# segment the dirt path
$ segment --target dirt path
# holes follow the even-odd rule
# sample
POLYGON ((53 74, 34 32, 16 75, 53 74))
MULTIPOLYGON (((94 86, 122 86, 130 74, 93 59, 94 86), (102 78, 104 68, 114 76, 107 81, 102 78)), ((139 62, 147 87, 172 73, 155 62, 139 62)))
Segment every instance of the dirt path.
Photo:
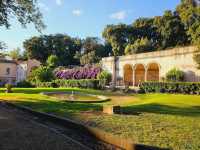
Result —
POLYGON ((0 150, 85 150, 85 148, 80 145, 61 135, 46 127, 41 125, 34 121, 34 119, 22 112, 20 112, 14 109, 13 110, 9 109, 3 104, 0 103, 0 150))

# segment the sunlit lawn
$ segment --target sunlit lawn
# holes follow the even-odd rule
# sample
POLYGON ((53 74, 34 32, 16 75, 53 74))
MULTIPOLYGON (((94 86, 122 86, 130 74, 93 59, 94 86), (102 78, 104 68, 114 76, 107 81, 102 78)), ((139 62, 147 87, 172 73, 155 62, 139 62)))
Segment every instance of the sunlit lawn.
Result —
POLYGON ((37 93, 44 91, 68 91, 72 89, 14 89, 16 93, 8 94, 0 93, 0 99, 10 101, 21 105, 25 105, 40 111, 57 114, 66 117, 70 117, 83 122, 88 125, 97 127, 108 132, 125 137, 130 138, 139 143, 148 145, 174 149, 177 150, 196 150, 200 149, 200 96, 182 95, 160 94, 132 95, 119 95, 119 94, 102 91, 73 89, 75 90, 97 94, 103 94, 113 99, 112 102, 101 104, 80 104, 62 102, 57 99, 42 95, 37 93), (121 105, 122 109, 125 114, 117 115, 106 115, 98 112, 102 109, 102 105, 107 105, 114 104, 121 105))

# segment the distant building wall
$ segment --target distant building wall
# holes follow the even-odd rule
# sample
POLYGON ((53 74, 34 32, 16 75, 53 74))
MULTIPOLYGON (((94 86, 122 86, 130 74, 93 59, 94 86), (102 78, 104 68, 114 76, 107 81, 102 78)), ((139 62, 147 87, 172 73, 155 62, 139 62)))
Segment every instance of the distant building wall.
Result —
MULTIPOLYGON (((200 81, 200 71, 196 69, 196 64, 194 60, 193 59, 193 55, 196 50, 196 47, 191 46, 189 47, 176 48, 167 50, 153 52, 137 54, 134 55, 124 56, 117 57, 116 66, 116 71, 115 73, 118 79, 124 80, 125 74, 125 69, 124 69, 126 65, 130 65, 132 68, 133 74, 133 78, 132 80, 134 85, 136 82, 136 80, 143 80, 144 78, 144 81, 151 80, 157 80, 155 79, 161 80, 164 76, 165 78, 166 73, 173 68, 178 68, 183 71, 184 71, 185 75, 185 80, 189 82, 196 82, 200 81), (143 75, 136 74, 136 72, 140 72, 140 74, 143 73, 143 75), (142 65, 143 67, 145 69, 142 69, 142 65)), ((103 68, 113 74, 113 57, 109 57, 107 58, 103 58, 102 60, 102 64, 103 68)))
POLYGON ((16 80, 17 83, 22 81, 26 80, 27 76, 27 63, 25 62, 21 62, 23 63, 18 63, 17 67, 16 80))
POLYGON ((1 83, 15 83, 16 79, 16 75, 17 65, 15 62, 11 61, 1 61, 0 59, 0 77, 1 83))
POLYGON ((27 77, 28 77, 33 69, 38 67, 42 64, 40 62, 34 59, 29 59, 27 62, 27 77))
POLYGON ((31 60, 30 58, 29 60, 20 62, 18 62, 16 75, 17 79, 17 82, 19 82, 27 79, 28 76, 30 76, 32 70, 35 68, 39 67, 41 63, 38 61, 34 59, 31 60))

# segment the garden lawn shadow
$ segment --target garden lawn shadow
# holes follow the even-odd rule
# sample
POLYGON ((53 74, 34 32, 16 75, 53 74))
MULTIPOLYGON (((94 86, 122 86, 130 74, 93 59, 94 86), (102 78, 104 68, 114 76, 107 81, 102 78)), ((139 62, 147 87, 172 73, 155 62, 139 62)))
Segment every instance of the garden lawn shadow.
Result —
POLYGON ((145 104, 135 105, 130 106, 122 107, 122 112, 125 114, 134 114, 132 115, 143 113, 147 113, 164 114, 173 115, 186 116, 199 117, 200 115, 200 106, 182 107, 178 107, 174 106, 164 105, 153 103, 149 104, 145 104))
POLYGON ((79 113, 83 111, 98 111, 102 110, 102 106, 101 105, 93 104, 74 103, 70 103, 54 101, 44 100, 39 100, 35 101, 22 101, 12 102, 14 103, 21 106, 26 106, 31 108, 37 111, 44 112, 52 114, 55 114, 63 116, 70 116, 74 114, 75 113, 79 113))

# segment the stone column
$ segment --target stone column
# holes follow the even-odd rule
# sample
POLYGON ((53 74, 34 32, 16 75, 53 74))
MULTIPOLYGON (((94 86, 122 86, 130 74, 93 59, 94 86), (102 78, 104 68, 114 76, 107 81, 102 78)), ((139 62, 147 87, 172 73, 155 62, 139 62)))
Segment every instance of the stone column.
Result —
POLYGON ((145 67, 145 77, 144 81, 147 82, 147 77, 148 69, 149 68, 145 67))
POLYGON ((117 60, 115 55, 113 58, 113 72, 112 81, 114 86, 116 86, 116 62, 117 60))

